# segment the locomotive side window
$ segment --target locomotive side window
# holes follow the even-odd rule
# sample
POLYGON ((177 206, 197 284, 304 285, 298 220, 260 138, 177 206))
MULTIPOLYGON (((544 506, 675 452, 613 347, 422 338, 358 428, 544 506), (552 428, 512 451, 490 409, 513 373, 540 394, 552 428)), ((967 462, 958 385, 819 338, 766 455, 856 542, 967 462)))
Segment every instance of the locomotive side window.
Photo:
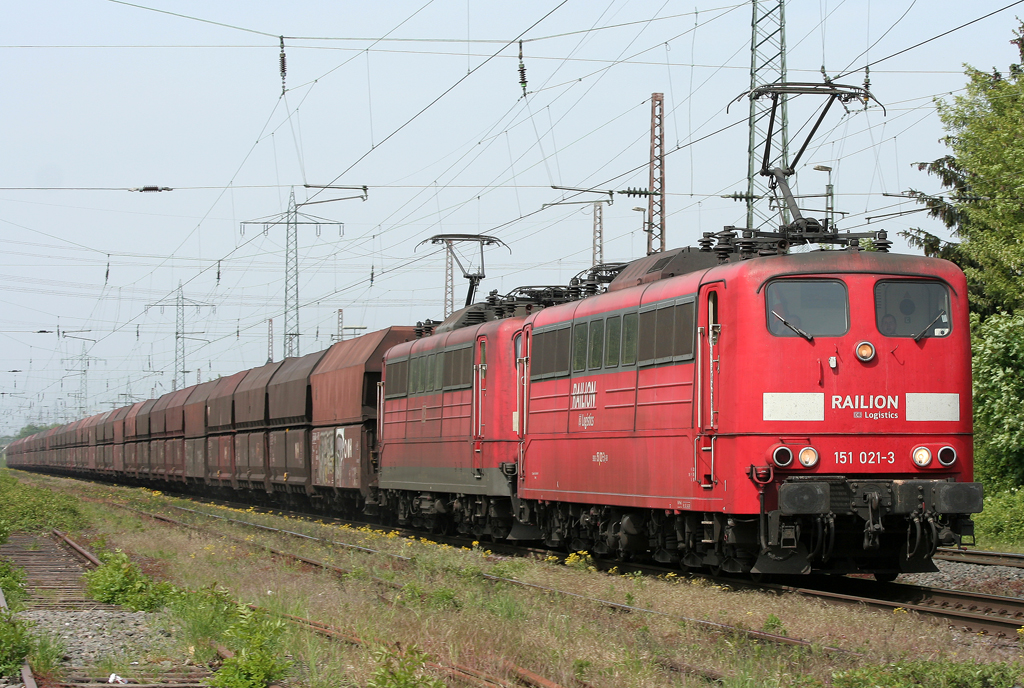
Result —
POLYGON ((437 354, 430 354, 427 358, 426 373, 424 387, 424 391, 429 392, 434 390, 434 382, 437 354))
POLYGON ((625 366, 635 364, 637 359, 638 327, 638 315, 635 313, 628 313, 623 318, 623 330, 621 363, 625 366))
POLYGON ((531 379, 536 379, 548 373, 550 369, 549 358, 552 352, 552 348, 549 343, 549 339, 554 337, 554 332, 533 333, 532 343, 531 360, 530 364, 531 368, 531 379))
POLYGON ((385 398, 392 398, 405 396, 407 392, 408 380, 408 360, 393 362, 388 363, 386 368, 387 376, 385 384, 385 398))
POLYGON ((444 360, 442 382, 443 380, 443 388, 447 389, 452 387, 453 383, 453 372, 454 368, 453 361, 453 351, 447 351, 442 354, 444 360))
POLYGON ((586 370, 588 331, 586 323, 576 324, 573 330, 572 357, 572 368, 573 372, 580 372, 586 370))
POLYGON ((692 357, 694 350, 694 335, 695 331, 694 324, 695 301, 675 304, 675 333, 673 349, 673 357, 678 360, 692 357))
POLYGON ((640 313, 639 319, 638 350, 639 361, 641 365, 653 363, 655 356, 655 333, 656 311, 652 309, 640 313))
MULTIPOLYGON (((638 350, 639 365, 643 366, 658 363, 693 359, 695 326, 695 299, 691 296, 645 307, 639 315, 638 350)), ((626 364, 626 340, 624 337, 623 350, 623 364, 626 364)), ((629 324, 627 315, 626 331, 628 335, 629 324)))
POLYGON ((607 319, 606 323, 605 358, 604 364, 606 368, 614 368, 619 365, 619 361, 621 334, 621 316, 615 316, 607 319))
POLYGON ((880 333, 886 336, 919 338, 940 337, 947 337, 951 330, 951 320, 948 288, 944 285, 936 282, 901 281, 878 282, 875 287, 876 324, 880 333))
POLYGON ((590 341, 589 348, 589 356, 588 367, 591 369, 599 369, 602 367, 604 336, 604 320, 595 320, 590 322, 589 328, 590 330, 589 337, 590 341))
POLYGON ((570 329, 567 327, 557 330, 554 334, 554 345, 553 360, 551 372, 555 375, 567 375, 569 371, 570 355, 570 329))
POLYGON ((443 377, 444 359, 445 357, 443 352, 439 352, 436 356, 434 375, 433 389, 436 391, 440 391, 443 387, 443 377))
MULTIPOLYGON (((531 380, 567 375, 570 367, 570 348, 572 329, 567 326, 557 330, 551 330, 533 334, 531 350, 531 380)), ((586 326, 581 326, 583 337, 583 366, 586 362, 586 326)))
POLYGON ((675 309, 671 304, 657 309, 655 339, 655 362, 662 362, 671 360, 673 351, 675 309))
MULTIPOLYGON (((443 361, 440 357, 436 367, 443 369, 440 374, 444 389, 456 389, 470 386, 472 379, 472 373, 473 351, 471 347, 461 347, 463 348, 446 351, 443 355, 443 361)), ((438 371, 434 371, 435 379, 438 375, 438 371)))
POLYGON ((836 336, 845 334, 849 328, 849 309, 846 285, 836 280, 787 280, 772 282, 766 290, 767 310, 766 315, 769 332, 778 337, 836 336))
POLYGON ((417 358, 411 358, 409 362, 409 383, 408 387, 409 393, 413 394, 422 391, 421 382, 421 377, 420 373, 421 369, 421 360, 418 356, 417 358))

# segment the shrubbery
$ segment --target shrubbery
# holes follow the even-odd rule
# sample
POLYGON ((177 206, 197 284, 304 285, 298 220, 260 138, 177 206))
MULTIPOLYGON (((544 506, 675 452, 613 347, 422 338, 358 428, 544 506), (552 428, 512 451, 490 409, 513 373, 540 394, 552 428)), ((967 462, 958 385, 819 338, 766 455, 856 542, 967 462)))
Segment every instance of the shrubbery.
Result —
POLYGON ((988 664, 965 662, 933 661, 906 661, 887 665, 863 667, 835 673, 832 678, 832 688, 874 688, 882 686, 889 688, 1006 688, 1016 685, 1024 667, 1017 664, 998 663, 988 664))
POLYGON ((16 677, 24 660, 32 648, 31 638, 26 623, 13 616, 9 610, 0 610, 0 676, 16 677))
POLYGON ((244 605, 239 605, 235 608, 236 622, 224 632, 230 648, 235 652, 234 656, 226 660, 210 681, 210 685, 216 688, 262 688, 283 678, 292 664, 283 659, 274 650, 284 629, 284 621, 270 618, 263 610, 254 610, 244 605))
POLYGON ((976 534, 985 547, 995 544, 1014 545, 1020 546, 1024 545, 1024 489, 1014 488, 1010 490, 985 497, 983 513, 972 515, 976 528, 976 534))
POLYGON ((6 539, 6 534, 14 531, 35 533, 44 532, 54 528, 65 530, 76 530, 84 525, 85 519, 79 507, 76 498, 70 495, 22 484, 4 471, 0 473, 0 542, 6 539))
POLYGON ((1024 368, 1024 314, 995 313, 981 322, 976 315, 972 317, 975 477, 986 485, 986 489, 994 491, 1024 484, 1024 377, 1021 373, 1024 368))
POLYGON ((147 576, 121 550, 116 551, 99 555, 103 565, 96 569, 85 573, 88 594, 98 601, 123 606, 135 611, 152 611, 163 607, 174 587, 165 582, 156 582, 147 576))

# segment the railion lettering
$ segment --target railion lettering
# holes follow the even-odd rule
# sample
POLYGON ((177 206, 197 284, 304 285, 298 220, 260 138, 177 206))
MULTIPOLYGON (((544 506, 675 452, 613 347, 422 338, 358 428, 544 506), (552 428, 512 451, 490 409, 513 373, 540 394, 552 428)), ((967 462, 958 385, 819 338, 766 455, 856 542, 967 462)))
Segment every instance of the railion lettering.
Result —
POLYGON ((868 395, 833 395, 831 398, 831 409, 898 409, 898 396, 880 395, 868 395))

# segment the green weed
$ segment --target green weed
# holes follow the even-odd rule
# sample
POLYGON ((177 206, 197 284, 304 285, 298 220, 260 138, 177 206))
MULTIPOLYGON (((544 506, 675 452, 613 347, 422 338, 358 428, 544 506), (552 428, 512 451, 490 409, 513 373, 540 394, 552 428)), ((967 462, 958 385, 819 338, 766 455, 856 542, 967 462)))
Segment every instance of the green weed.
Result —
POLYGON ((8 610, 0 610, 0 676, 16 677, 24 660, 32 649, 32 640, 26 623, 14 617, 13 613, 8 610))
POLYGON ((88 594, 97 601, 120 605, 135 611, 153 611, 162 607, 173 590, 173 586, 165 582, 156 582, 141 572, 137 565, 121 550, 110 553, 100 554, 102 565, 96 569, 85 573, 88 594))
POLYGON ((36 634, 32 639, 32 648, 28 655, 28 660, 34 674, 38 678, 57 678, 61 672, 63 660, 66 650, 65 644, 58 636, 48 633, 36 634))
POLYGON ((212 660, 216 654, 210 642, 221 639, 227 629, 238 620, 236 605, 225 589, 210 587, 196 591, 176 590, 168 596, 167 607, 178 627, 176 636, 181 643, 190 649, 192 660, 200 663, 212 660))
POLYGON ((214 688, 263 688, 283 678, 287 673, 292 663, 279 656, 274 650, 284 629, 284 622, 278 619, 271 619, 265 611, 251 609, 244 605, 238 605, 236 609, 237 621, 225 631, 224 635, 235 655, 225 661, 209 683, 214 688))
POLYGON ((4 561, 0 561, 0 588, 9 607, 16 611, 27 595, 24 587, 26 578, 24 572, 20 569, 13 566, 10 562, 4 561))
POLYGON ((444 688, 445 684, 439 679, 427 676, 423 672, 428 656, 418 650, 415 646, 411 646, 403 652, 399 645, 396 652, 387 647, 376 651, 373 656, 378 665, 367 684, 369 688, 444 688))
POLYGON ((0 474, 0 542, 6 539, 6 533, 17 531, 42 533, 54 528, 65 530, 76 530, 85 525, 85 519, 79 507, 78 500, 70 495, 22 484, 5 471, 0 474))
POLYGON ((769 614, 766 619, 762 627, 763 632, 784 636, 788 635, 788 633, 780 618, 773 614, 769 614))
POLYGON ((831 685, 835 688, 873 688, 880 685, 889 688, 916 688, 923 686, 942 688, 1002 688, 1015 685, 1023 674, 1024 667, 1017 663, 1001 663, 985 664, 969 662, 958 663, 954 662, 905 661, 886 665, 864 667, 833 673, 831 685))

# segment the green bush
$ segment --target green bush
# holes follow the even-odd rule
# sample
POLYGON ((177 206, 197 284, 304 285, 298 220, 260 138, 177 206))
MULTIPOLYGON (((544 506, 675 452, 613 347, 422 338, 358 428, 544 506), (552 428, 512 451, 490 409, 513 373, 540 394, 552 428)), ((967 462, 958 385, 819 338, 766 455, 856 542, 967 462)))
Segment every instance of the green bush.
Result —
POLYGON ((62 672, 63 661, 66 651, 66 647, 62 639, 58 635, 47 633, 35 634, 31 641, 32 647, 28 656, 29 663, 36 678, 57 678, 62 672))
POLYGON ((123 606, 134 611, 153 611, 163 606, 173 591, 171 584, 164 582, 156 582, 147 576, 120 549, 112 553, 101 554, 100 558, 103 563, 100 567, 85 573, 88 594, 98 601, 123 606))
POLYGON ((995 490, 1024 485, 1024 414, 1020 411, 1024 403, 1024 376, 1020 375, 1024 367, 1024 313, 1012 315, 1000 312, 980 321, 977 315, 972 315, 972 331, 975 473, 976 479, 985 483, 987 489, 995 490))
POLYGON ((367 685, 371 688, 444 688, 445 684, 439 679, 430 677, 423 674, 423 669, 428 657, 413 646, 402 652, 401 646, 397 646, 397 652, 387 648, 380 649, 374 653, 374 659, 379 663, 367 685))
POLYGON ((31 636, 25 623, 14 617, 13 613, 8 610, 0 610, 0 676, 16 677, 24 660, 32 648, 31 636))
POLYGON ((1016 684, 1022 673, 1022 665, 1002 663, 984 664, 967 662, 961 663, 945 661, 932 662, 924 661, 908 661, 878 666, 862 667, 832 674, 832 688, 874 688, 881 686, 888 688, 1008 688, 1016 684))
POLYGON ((177 636, 181 642, 192 649, 192 659, 197 662, 207 662, 213 659, 216 654, 211 643, 220 640, 224 634, 238 619, 236 603, 230 598, 226 590, 209 587, 197 591, 175 590, 168 598, 167 607, 175 619, 178 627, 177 636))
POLYGON ((988 496, 984 499, 984 512, 972 516, 975 523, 976 535, 982 543, 1000 543, 1020 546, 1024 546, 1024 489, 1015 488, 988 496))
POLYGON ((26 577, 24 572, 7 561, 0 561, 0 587, 9 608, 17 608, 27 595, 24 588, 26 577))
POLYGON ((253 610, 244 605, 238 605, 236 609, 237 621, 225 631, 229 647, 235 652, 234 656, 226 660, 210 681, 212 688, 263 688, 281 679, 286 675, 291 663, 278 655, 274 650, 284 629, 284 622, 278 619, 272 619, 262 610, 253 610))
POLYGON ((37 533, 46 532, 54 528, 62 530, 76 530, 85 525, 85 519, 78 505, 78 500, 70 495, 22 484, 5 471, 0 474, 0 541, 6 538, 6 533, 15 531, 37 533))

